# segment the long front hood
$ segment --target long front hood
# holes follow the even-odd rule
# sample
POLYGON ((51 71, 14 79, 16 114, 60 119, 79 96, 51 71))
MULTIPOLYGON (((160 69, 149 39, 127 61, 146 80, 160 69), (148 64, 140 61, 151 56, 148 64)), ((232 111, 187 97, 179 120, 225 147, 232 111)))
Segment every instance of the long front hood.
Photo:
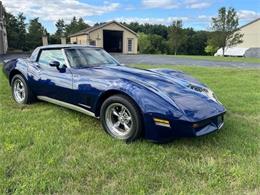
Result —
POLYGON ((206 88, 206 86, 199 82, 195 79, 183 73, 178 71, 162 70, 145 70, 133 68, 122 66, 106 66, 95 69, 101 72, 107 76, 130 80, 131 81, 142 85, 151 90, 179 109, 183 113, 183 117, 185 117, 185 120, 196 121, 205 119, 219 114, 225 112, 225 108, 215 99, 205 94, 206 93, 199 92, 191 88, 190 86, 196 86, 200 88, 206 88))

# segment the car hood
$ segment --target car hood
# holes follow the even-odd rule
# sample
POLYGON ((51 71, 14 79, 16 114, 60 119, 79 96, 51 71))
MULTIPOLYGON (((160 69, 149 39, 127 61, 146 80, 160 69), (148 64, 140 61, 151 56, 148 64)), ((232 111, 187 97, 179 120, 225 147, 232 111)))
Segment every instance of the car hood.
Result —
POLYGON ((152 91, 163 98, 182 112, 184 116, 195 121, 200 120, 214 116, 219 114, 225 112, 225 108, 222 105, 216 98, 211 90, 207 88, 207 86, 201 83, 192 77, 187 75, 180 71, 169 70, 165 69, 157 69, 147 70, 134 68, 123 66, 102 66, 95 69, 100 71, 104 74, 109 77, 114 77, 122 79, 126 79, 136 83, 143 86, 152 91))

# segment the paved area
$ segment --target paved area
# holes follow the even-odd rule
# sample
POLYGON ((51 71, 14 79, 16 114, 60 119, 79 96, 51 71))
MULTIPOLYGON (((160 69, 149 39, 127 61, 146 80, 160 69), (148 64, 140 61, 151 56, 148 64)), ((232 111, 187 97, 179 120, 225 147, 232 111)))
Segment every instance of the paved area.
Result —
POLYGON ((187 65, 194 66, 192 65, 203 66, 209 66, 227 67, 256 68, 260 68, 260 64, 243 62, 228 62, 218 61, 202 60, 198 60, 183 58, 173 56, 161 55, 132 55, 114 54, 113 56, 120 62, 124 64, 142 64, 163 65, 187 65))
MULTIPOLYGON (((161 55, 130 55, 116 54, 112 54, 118 61, 124 64, 141 64, 162 65, 184 65, 195 66, 193 65, 199 66, 216 67, 230 67, 251 68, 260 68, 260 64, 243 62, 228 62, 218 61, 202 60, 198 60, 183 58, 173 56, 161 55)), ((0 64, 3 60, 7 59, 21 57, 26 57, 30 55, 31 54, 23 54, 19 53, 21 54, 14 54, 0 55, 0 64)))

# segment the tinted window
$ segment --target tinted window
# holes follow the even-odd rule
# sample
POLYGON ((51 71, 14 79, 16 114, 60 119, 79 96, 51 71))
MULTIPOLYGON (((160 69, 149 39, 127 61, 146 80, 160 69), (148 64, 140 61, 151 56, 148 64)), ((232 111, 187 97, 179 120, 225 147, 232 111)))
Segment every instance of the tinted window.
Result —
POLYGON ((117 64, 118 64, 110 55, 103 50, 102 49, 86 48, 75 48, 71 49, 65 49, 68 59, 69 62, 72 67, 82 68, 86 67, 103 65, 112 64, 116 65, 117 64))
POLYGON ((63 54, 62 50, 58 49, 60 50, 42 50, 39 60, 38 59, 39 64, 47 66, 49 66, 49 63, 53 61, 57 61, 60 62, 61 65, 64 65, 65 63, 64 55, 63 54))

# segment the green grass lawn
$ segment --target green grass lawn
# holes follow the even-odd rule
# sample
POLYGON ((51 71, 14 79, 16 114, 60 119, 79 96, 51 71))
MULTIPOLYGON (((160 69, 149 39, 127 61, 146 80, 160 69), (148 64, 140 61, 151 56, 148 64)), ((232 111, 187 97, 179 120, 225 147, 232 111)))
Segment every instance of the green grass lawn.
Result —
MULTIPOLYGON (((160 145, 141 140, 128 144, 112 139, 102 129, 98 120, 76 112, 47 103, 40 102, 27 106, 19 106, 12 99, 10 89, 2 71, 0 71, 0 193, 35 194, 55 193, 60 194, 71 194, 75 193, 84 194, 201 194, 260 194, 260 73, 260 69, 211 68, 201 67, 190 67, 180 66, 175 68, 187 72, 210 86, 227 109, 226 122, 222 130, 208 136, 197 138, 185 138, 176 140, 171 143, 160 145)), ((143 65, 143 69, 156 66, 143 65)))
POLYGON ((188 55, 178 55, 175 57, 184 58, 185 58, 197 60, 203 60, 218 61, 235 62, 241 62, 256 63, 260 63, 260 58, 252 58, 236 57, 231 57, 215 56, 204 56, 188 55))

